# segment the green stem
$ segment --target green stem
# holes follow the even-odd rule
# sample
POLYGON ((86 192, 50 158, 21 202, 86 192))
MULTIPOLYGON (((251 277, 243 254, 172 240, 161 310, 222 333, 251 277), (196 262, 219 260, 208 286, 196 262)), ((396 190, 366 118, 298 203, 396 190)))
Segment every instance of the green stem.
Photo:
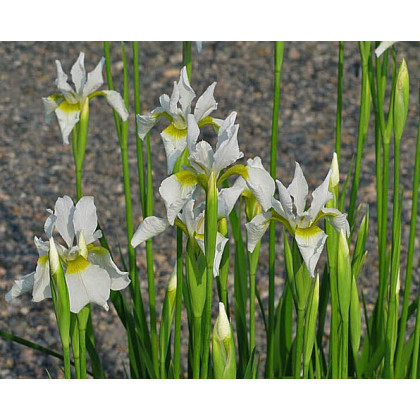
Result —
POLYGON ((205 230, 205 247, 206 269, 206 297, 204 319, 204 328, 203 355, 201 377, 204 379, 208 377, 208 370, 210 347, 211 314, 212 306, 213 278, 213 270, 216 242, 216 237, 218 228, 217 221, 217 191, 215 174, 212 172, 209 178, 206 194, 205 230))
POLYGON ((250 327, 250 352, 252 353, 255 347, 255 311, 256 289, 256 271, 258 263, 261 242, 259 242, 252 253, 248 252, 249 264, 249 278, 250 284, 249 288, 250 300, 250 313, 249 317, 250 327))
MULTIPOLYGON (((110 51, 110 46, 109 41, 104 41, 104 46, 105 66, 107 82, 109 90, 114 90, 111 68, 110 51)), ((117 112, 113 109, 113 113, 114 119, 115 124, 118 137, 119 139, 121 136, 120 118, 117 112)))
MULTIPOLYGON (((180 361, 181 353, 180 349, 181 343, 181 327, 182 321, 181 317, 182 313, 182 297, 183 275, 183 233, 181 228, 177 227, 177 287, 176 291, 175 322, 174 345, 174 375, 177 380, 180 376, 180 361)), ((195 350, 195 343, 194 348, 195 350)))
MULTIPOLYGON (((277 157, 278 133, 278 127, 280 100, 280 90, 281 72, 283 60, 284 45, 284 41, 274 41, 274 81, 273 104, 272 122, 271 143, 270 166, 270 175, 275 181, 276 177, 277 157)), ((275 308, 274 309, 275 289, 274 285, 275 271, 275 238, 276 232, 274 222, 271 222, 269 232, 269 287, 268 320, 267 345, 267 365, 266 369, 268 378, 274 378, 274 341, 273 343, 275 308)))
POLYGON ((370 51, 370 42, 359 42, 359 46, 362 62, 362 76, 361 99, 357 145, 357 149, 355 170, 352 184, 349 207, 348 214, 349 225, 352 226, 354 222, 354 216, 361 171, 363 152, 368 130, 370 113, 370 91, 369 82, 368 59, 370 51))
POLYGON ((342 102, 343 82, 344 48, 344 42, 339 40, 338 68, 338 73, 337 96, 336 124, 336 136, 335 151, 337 155, 338 163, 340 163, 341 145, 341 133, 342 111, 342 102))
POLYGON ((192 41, 183 41, 183 65, 186 66, 187 70, 188 77, 191 83, 192 62, 192 41))
POLYGON ((72 313, 71 316, 71 342, 73 354, 75 370, 76 374, 76 379, 80 379, 80 353, 79 332, 77 319, 77 315, 72 313))
POLYGON ((294 379, 300 379, 301 375, 302 353, 303 340, 304 332, 304 310, 297 309, 297 324, 295 349, 294 368, 294 379))
POLYGON ((407 260, 404 293, 404 297, 400 323, 400 330, 398 340, 396 355, 396 367, 399 373, 401 369, 402 353, 406 330, 406 325, 408 317, 408 311, 412 278, 413 260, 415 243, 417 215, 418 199, 418 193, 420 177, 420 118, 419 121, 416 148, 415 163, 412 192, 412 204, 410 226, 410 230, 408 246, 407 260))
POLYGON ((80 378, 82 379, 86 379, 87 375, 86 370, 86 330, 84 329, 79 329, 79 336, 80 356, 80 378))
POLYGON ((348 338, 349 334, 349 324, 348 320, 343 320, 342 324, 341 347, 341 379, 347 379, 348 377, 348 352, 349 342, 348 338))
POLYGON ((193 317, 193 330, 194 328, 193 335, 194 333, 193 340, 194 345, 193 358, 193 379, 200 379, 200 366, 201 344, 201 331, 202 317, 193 317))

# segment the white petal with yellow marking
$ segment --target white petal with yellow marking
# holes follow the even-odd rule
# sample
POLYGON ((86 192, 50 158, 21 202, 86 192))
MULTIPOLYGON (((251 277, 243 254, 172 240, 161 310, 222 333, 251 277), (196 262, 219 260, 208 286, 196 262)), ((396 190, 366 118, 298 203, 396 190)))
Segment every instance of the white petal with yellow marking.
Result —
POLYGON ((173 225, 176 217, 187 202, 191 199, 197 183, 196 177, 194 173, 187 171, 181 171, 165 179, 160 186, 159 191, 164 200, 167 212, 167 217, 170 224, 173 225))
POLYGON ((174 166, 177 160, 187 146, 187 129, 180 129, 176 128, 172 122, 162 133, 161 131, 161 136, 164 146, 167 159, 167 166, 168 174, 172 174, 174 166))
POLYGON ((70 303, 70 311, 77 314, 81 309, 89 303, 95 303, 103 307, 107 310, 109 309, 107 302, 109 298, 111 285, 111 278, 106 270, 96 265, 92 264, 81 256, 79 256, 73 261, 69 261, 65 275, 69 293, 70 303))
POLYGON ((63 142, 65 144, 69 144, 68 138, 77 122, 79 121, 80 115, 79 104, 71 104, 65 101, 63 101, 55 110, 55 114, 56 114, 62 136, 63 142))
POLYGON ((315 271, 316 265, 319 259, 323 249, 327 236, 319 227, 313 225, 310 227, 305 229, 297 228, 295 232, 295 239, 306 266, 307 267, 311 277, 315 277, 315 271))

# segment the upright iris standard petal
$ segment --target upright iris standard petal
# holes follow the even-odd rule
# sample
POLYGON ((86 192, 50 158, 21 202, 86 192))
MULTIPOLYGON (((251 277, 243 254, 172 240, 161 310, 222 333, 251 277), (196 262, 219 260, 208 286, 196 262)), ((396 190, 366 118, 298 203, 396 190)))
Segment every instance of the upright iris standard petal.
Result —
POLYGON ((312 201, 311 206, 309 212, 312 220, 316 219, 318 214, 333 197, 333 196, 329 190, 329 186, 331 174, 331 170, 330 169, 323 183, 320 186, 316 188, 312 194, 312 201))
POLYGON ((179 94, 179 102, 184 113, 184 115, 190 114, 192 100, 194 99, 196 95, 194 91, 190 85, 187 73, 186 67, 184 66, 181 71, 180 78, 177 86, 179 94))
POLYGON ((57 75, 56 84, 56 85, 58 89, 63 95, 65 99, 68 103, 73 104, 77 103, 77 96, 73 89, 67 81, 68 77, 64 72, 62 68, 60 60, 56 60, 57 75))
POLYGON ((97 239, 94 235, 98 224, 97 218, 96 207, 94 203, 94 198, 91 196, 83 196, 76 205, 74 210, 73 219, 74 232, 77 236, 82 231, 87 245, 93 242, 97 239))
POLYGON ((71 248, 73 244, 75 234, 73 222, 73 217, 75 210, 73 202, 69 196, 65 196, 57 199, 55 206, 55 211, 56 221, 55 225, 58 231, 66 243, 69 248, 71 248))
POLYGON ((167 219, 160 218, 155 216, 151 216, 144 219, 140 224, 133 236, 131 240, 131 246, 136 247, 140 244, 148 240, 165 231, 170 225, 167 219))
POLYGON ((78 95, 82 94, 83 88, 86 82, 86 73, 85 69, 84 60, 85 56, 83 52, 80 52, 79 56, 75 63, 74 64, 71 69, 71 74, 72 80, 75 86, 76 92, 78 95))
POLYGON ((276 205, 273 204, 274 209, 282 216, 286 218, 293 226, 295 219, 293 212, 293 202, 290 194, 288 190, 280 181, 276 180, 277 187, 279 195, 280 208, 276 205))
POLYGON ((194 114, 195 121, 199 122, 211 114, 215 110, 217 109, 217 103, 214 97, 214 91, 217 83, 215 82, 210 85, 202 95, 198 99, 195 107, 194 114))
POLYGON ((243 157, 243 153, 239 149, 238 141, 237 136, 239 128, 239 125, 235 125, 230 133, 229 138, 225 141, 220 143, 214 154, 213 172, 218 173, 222 170, 226 168, 235 162, 239 159, 243 157))
POLYGON ((92 93, 98 90, 102 86, 104 82, 103 75, 103 69, 105 62, 105 58, 102 57, 101 59, 93 71, 92 71, 87 75, 87 79, 86 83, 83 88, 83 96, 86 98, 92 93))
POLYGON ((308 194, 308 185, 301 168, 299 164, 296 161, 295 173, 292 181, 288 188, 288 191, 293 198, 296 209, 298 214, 302 214, 305 210, 306 201, 308 194))

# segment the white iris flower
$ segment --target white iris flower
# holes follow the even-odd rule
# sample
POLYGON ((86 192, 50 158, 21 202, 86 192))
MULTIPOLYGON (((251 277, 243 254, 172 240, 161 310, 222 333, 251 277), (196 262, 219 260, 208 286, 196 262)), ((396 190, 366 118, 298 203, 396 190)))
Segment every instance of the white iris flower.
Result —
POLYGON ((188 121, 187 144, 190 156, 189 157, 190 165, 165 179, 162 183, 159 190, 161 195, 164 200, 167 211, 167 219, 172 226, 178 214, 187 202, 192 198, 197 186, 200 185, 205 189, 210 175, 214 174, 216 181, 220 174, 220 172, 244 156, 239 149, 237 136, 239 125, 235 124, 236 113, 233 113, 221 123, 218 135, 216 150, 214 151, 209 143, 203 140, 197 143, 198 137, 200 132, 199 127, 193 115, 188 115, 188 121))
MULTIPOLYGON (((181 212, 178 213, 174 223, 181 228, 191 239, 195 240, 205 255, 204 236, 204 221, 205 219, 204 202, 194 207, 196 201, 192 199, 186 203, 181 212)), ((135 247, 163 232, 171 226, 167 219, 154 216, 151 216, 144 219, 140 224, 133 236, 130 244, 135 247)), ((240 193, 240 189, 232 187, 233 188, 222 189, 220 193, 218 202, 221 210, 218 217, 226 217, 231 211, 240 193)), ((229 239, 217 231, 216 242, 216 251, 214 260, 213 273, 215 277, 219 275, 219 268, 224 248, 229 239)))
MULTIPOLYGON (((50 215, 45 222, 44 229, 48 237, 51 238, 55 227, 67 246, 63 246, 55 242, 62 262, 69 294, 71 312, 77 313, 89 303, 95 303, 108 310, 107 300, 109 299, 110 290, 122 290, 130 284, 128 273, 120 271, 112 259, 108 250, 100 246, 96 246, 92 243, 103 235, 97 228, 97 215, 93 197, 88 196, 82 197, 75 207, 70 197, 65 196, 57 199, 54 213, 49 209, 50 215)), ((35 237, 35 242, 39 255, 36 271, 25 276, 16 282, 6 296, 6 301, 10 301, 24 293, 32 290, 33 301, 38 302, 51 296, 50 283, 50 272, 48 255, 50 244, 35 237)))
POLYGON ((42 98, 46 114, 46 122, 50 123, 52 119, 52 115, 55 113, 59 124, 64 144, 69 144, 68 138, 77 122, 79 121, 81 108, 84 102, 96 96, 104 96, 113 109, 119 114, 123 121, 127 120, 128 113, 121 96, 118 92, 111 90, 107 90, 97 91, 104 82, 102 74, 105 61, 103 57, 94 70, 86 75, 84 60, 84 54, 82 51, 71 69, 71 75, 74 88, 67 82, 68 76, 64 73, 60 61, 56 59, 57 74, 56 85, 60 93, 55 94, 45 98, 42 98))
POLYGON ((252 252, 267 229, 271 220, 277 221, 283 224, 295 239, 301 254, 311 276, 315 277, 315 268, 324 246, 327 236, 316 224, 324 217, 339 233, 342 228, 349 236, 349 225, 345 214, 336 209, 324 206, 333 198, 329 190, 330 178, 332 174, 331 169, 322 184, 314 190, 310 207, 305 207, 308 196, 308 185, 300 166, 297 162, 292 182, 287 189, 278 179, 276 182, 279 195, 279 201, 273 197, 274 189, 274 181, 269 181, 264 172, 256 168, 252 171, 248 171, 247 185, 261 204, 264 212, 253 218, 246 226, 248 233, 248 250, 252 252))
MULTIPOLYGON (((174 83, 173 91, 170 97, 166 94, 161 95, 159 99, 161 105, 154 109, 151 113, 144 115, 137 115, 138 136, 143 140, 147 134, 162 116, 169 120, 169 124, 161 133, 161 137, 164 145, 167 161, 168 174, 172 173, 175 163, 187 146, 187 132, 188 124, 187 117, 192 111, 192 102, 196 95, 189 82, 186 67, 181 70, 179 81, 174 83)), ((195 121, 200 127, 204 125, 212 125, 217 128, 220 126, 221 120, 210 117, 210 114, 217 109, 217 104, 213 95, 216 85, 214 81, 198 99, 195 106, 193 115, 195 121)))

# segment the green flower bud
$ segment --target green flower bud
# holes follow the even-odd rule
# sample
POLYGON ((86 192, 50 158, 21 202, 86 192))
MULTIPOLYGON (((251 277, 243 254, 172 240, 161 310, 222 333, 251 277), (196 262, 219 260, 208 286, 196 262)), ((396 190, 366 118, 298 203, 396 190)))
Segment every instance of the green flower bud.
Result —
POLYGON ((348 321, 349 316, 350 302, 351 298, 352 278, 351 262, 350 258, 349 249, 345 232, 342 229, 339 236, 338 257, 338 279, 337 277, 338 285, 338 296, 340 311, 343 321, 348 321))
POLYGON ((213 358, 215 377, 217 379, 236 379, 236 357, 233 333, 225 309, 224 305, 221 301, 219 304, 219 314, 214 325, 213 336, 213 358))
POLYGON ((406 121, 408 112, 409 102, 409 76, 407 66, 404 58, 399 69, 396 84, 394 103, 394 116, 393 120, 394 124, 394 131, 395 139, 398 143, 401 140, 402 134, 406 121))

